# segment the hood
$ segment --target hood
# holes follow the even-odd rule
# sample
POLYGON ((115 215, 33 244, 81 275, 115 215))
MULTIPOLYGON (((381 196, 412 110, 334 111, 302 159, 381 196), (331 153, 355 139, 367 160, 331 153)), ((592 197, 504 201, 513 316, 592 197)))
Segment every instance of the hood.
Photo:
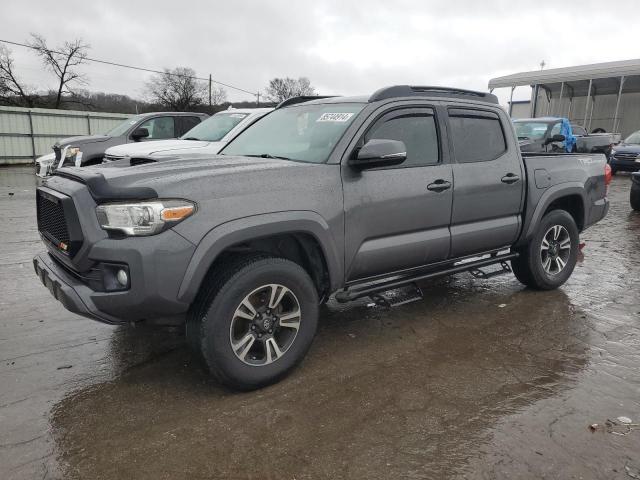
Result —
POLYGON ((59 146, 63 148, 66 146, 79 146, 87 144, 94 143, 104 142, 114 137, 103 135, 93 135, 89 136, 77 136, 64 138, 57 141, 55 145, 59 146))
POLYGON ((122 168, 113 168, 121 165, 115 165, 124 162, 129 163, 127 159, 110 163, 81 168, 73 167, 65 167, 58 170, 60 176, 71 176, 81 179, 99 176, 108 184, 108 189, 123 190, 140 187, 153 189, 161 196, 169 195, 178 198, 189 198, 195 185, 200 185, 205 192, 210 192, 211 181, 215 180, 219 183, 225 183, 226 178, 238 178, 248 175, 261 177, 272 176, 282 178, 282 170, 293 169, 305 169, 314 165, 284 160, 220 155, 195 155, 191 157, 170 157, 122 168))
POLYGON ((224 144, 224 142, 212 142, 189 140, 178 140, 163 140, 125 144, 112 147, 106 150, 105 154, 110 156, 121 157, 153 156, 158 155, 172 155, 196 153, 200 153, 217 154, 224 144))
POLYGON ((621 143, 619 144, 614 146, 613 149, 612 154, 615 153, 636 153, 640 154, 640 145, 636 144, 629 144, 621 143))

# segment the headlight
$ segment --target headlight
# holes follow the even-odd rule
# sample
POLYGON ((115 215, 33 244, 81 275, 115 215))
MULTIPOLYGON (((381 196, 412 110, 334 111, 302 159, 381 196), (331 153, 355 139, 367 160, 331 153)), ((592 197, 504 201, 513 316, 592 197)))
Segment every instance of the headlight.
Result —
POLYGON ((196 208, 194 203, 184 200, 157 200, 134 203, 116 203, 99 205, 96 209, 98 221, 103 229, 108 230, 119 231, 131 236, 144 236, 157 234, 175 225, 195 212, 196 208))

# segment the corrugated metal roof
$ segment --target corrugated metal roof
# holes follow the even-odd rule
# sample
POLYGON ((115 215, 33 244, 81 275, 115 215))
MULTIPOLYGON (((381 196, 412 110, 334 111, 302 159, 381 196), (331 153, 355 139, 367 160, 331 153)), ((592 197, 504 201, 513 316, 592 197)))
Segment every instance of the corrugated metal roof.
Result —
POLYGON ((490 80, 488 85, 489 89, 507 87, 543 84, 548 84, 595 79, 610 78, 615 78, 623 76, 640 75, 640 59, 627 60, 585 65, 517 73, 510 75, 494 78, 490 80))

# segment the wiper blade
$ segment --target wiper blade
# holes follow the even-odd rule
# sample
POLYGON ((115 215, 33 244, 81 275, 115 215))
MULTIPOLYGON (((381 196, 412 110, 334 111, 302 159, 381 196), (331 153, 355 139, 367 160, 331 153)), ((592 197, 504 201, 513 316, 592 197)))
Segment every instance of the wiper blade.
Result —
POLYGON ((273 159, 292 160, 292 159, 288 157, 282 156, 273 155, 268 153, 264 153, 262 154, 254 154, 246 155, 244 156, 251 157, 262 158, 273 159))
POLYGON ((199 141, 201 140, 195 137, 185 137, 187 138, 183 138, 183 140, 188 140, 199 141))

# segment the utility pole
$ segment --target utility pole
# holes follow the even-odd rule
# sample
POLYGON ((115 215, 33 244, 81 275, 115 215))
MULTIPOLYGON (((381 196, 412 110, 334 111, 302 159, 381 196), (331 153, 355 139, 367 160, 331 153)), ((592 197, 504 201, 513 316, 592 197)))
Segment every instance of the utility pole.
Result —
POLYGON ((259 92, 256 94, 257 98, 257 105, 259 108, 260 104, 260 94, 259 92))
POLYGON ((212 76, 213 75, 209 74, 208 94, 209 100, 209 105, 211 108, 212 104, 212 76))

